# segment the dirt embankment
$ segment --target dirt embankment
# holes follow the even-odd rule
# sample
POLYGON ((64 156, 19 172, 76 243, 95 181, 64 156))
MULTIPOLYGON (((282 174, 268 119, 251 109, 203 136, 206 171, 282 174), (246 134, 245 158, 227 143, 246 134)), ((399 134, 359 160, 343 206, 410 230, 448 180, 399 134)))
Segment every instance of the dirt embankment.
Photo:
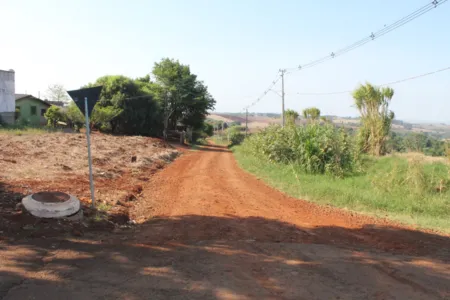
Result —
MULTIPOLYGON (((113 136, 96 133, 92 134, 92 146, 94 177, 97 207, 99 211, 92 211, 89 207, 91 202, 89 188, 87 152, 86 139, 84 134, 51 133, 47 134, 25 135, 0 134, 0 201, 0 232, 13 234, 26 228, 31 236, 52 235, 52 228, 64 232, 68 228, 62 228, 48 220, 38 220, 16 208, 16 204, 26 195, 40 191, 59 191, 75 195, 81 200, 87 217, 95 214, 98 221, 108 221, 123 224, 129 220, 129 208, 139 199, 144 185, 153 174, 175 158, 179 154, 176 150, 159 139, 144 137, 113 136)), ((97 222, 95 226, 112 226, 110 222, 97 222)))

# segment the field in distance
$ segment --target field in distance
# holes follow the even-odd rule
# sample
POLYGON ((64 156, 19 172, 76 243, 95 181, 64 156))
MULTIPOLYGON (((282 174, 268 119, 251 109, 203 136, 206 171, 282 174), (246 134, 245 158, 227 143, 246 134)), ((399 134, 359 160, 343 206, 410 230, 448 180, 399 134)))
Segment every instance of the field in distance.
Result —
MULTIPOLYGON (((409 133, 418 132, 426 133, 445 139, 450 139, 450 125, 443 123, 411 123, 398 120, 394 120, 392 126, 392 130, 399 133, 409 133)), ((281 124, 281 118, 280 114, 270 113, 249 113, 248 118, 248 126, 250 131, 257 131, 266 127, 272 124, 281 124)), ((236 122, 245 125, 245 113, 214 113, 209 115, 208 114, 208 119, 230 123, 236 122)), ((331 120, 334 124, 343 126, 347 128, 351 128, 356 129, 360 126, 360 122, 359 118, 332 116, 324 116, 328 119, 331 120)), ((297 120, 297 124, 303 124, 307 121, 301 117, 297 120)))

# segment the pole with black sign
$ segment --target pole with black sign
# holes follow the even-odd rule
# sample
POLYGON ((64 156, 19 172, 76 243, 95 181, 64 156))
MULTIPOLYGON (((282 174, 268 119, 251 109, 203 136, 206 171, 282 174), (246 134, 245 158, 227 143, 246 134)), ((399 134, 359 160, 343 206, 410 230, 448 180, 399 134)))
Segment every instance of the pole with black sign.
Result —
POLYGON ((91 151, 90 134, 89 117, 97 101, 99 100, 102 87, 98 87, 88 88, 77 90, 67 91, 76 104, 80 110, 85 116, 86 124, 86 133, 88 154, 89 176, 92 205, 93 209, 95 206, 95 193, 93 175, 92 160, 91 151), (84 98, 84 106, 82 100, 84 98))
POLYGON ((95 194, 93 176, 92 160, 91 153, 90 134, 89 117, 88 102, 88 98, 86 97, 84 98, 85 108, 86 129, 87 146, 88 152, 89 177, 90 183, 90 190, 91 194, 92 206, 94 209, 95 205, 95 194))

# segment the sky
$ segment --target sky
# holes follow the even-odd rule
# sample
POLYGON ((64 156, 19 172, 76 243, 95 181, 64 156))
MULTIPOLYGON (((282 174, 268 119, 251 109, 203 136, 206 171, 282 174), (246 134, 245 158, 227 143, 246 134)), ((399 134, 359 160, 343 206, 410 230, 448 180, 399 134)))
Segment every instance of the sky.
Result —
MULTIPOLYGON (((208 87, 216 102, 216 112, 238 112, 258 98, 275 78, 280 68, 290 68, 307 63, 353 43, 390 24, 431 2, 431 0, 340 0, 209 0, 122 1, 110 0, 39 0, 0 0, 0 70, 14 69, 16 73, 16 93, 27 93, 43 97, 48 86, 56 83, 64 85, 66 89, 77 89, 101 76, 120 74, 131 77, 140 77, 151 72, 154 63, 166 57, 177 59, 182 63, 190 65, 191 69, 208 87)), ((407 24, 353 51, 311 68, 285 75, 285 107, 299 111, 310 106, 318 107, 324 115, 357 116, 351 95, 303 96, 295 93, 322 93, 352 90, 361 83, 382 84, 444 68, 450 66, 450 40, 447 33, 450 28, 450 1, 407 24)), ((391 106, 399 120, 445 122, 450 124, 450 70, 391 86, 395 91, 391 106)), ((251 108, 249 112, 281 112, 281 98, 275 93, 269 93, 251 108)), ((280 91, 282 86, 278 83, 274 90, 280 91)))

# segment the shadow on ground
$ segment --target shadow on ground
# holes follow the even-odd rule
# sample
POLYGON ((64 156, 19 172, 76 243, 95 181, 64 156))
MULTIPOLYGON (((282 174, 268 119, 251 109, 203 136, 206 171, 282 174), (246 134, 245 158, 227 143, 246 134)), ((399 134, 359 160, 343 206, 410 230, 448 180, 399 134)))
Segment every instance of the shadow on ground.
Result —
POLYGON ((81 238, 49 239, 24 239, 0 243, 0 299, 6 299, 140 299, 446 299, 450 298, 449 238, 427 233, 388 227, 370 227, 355 229, 332 227, 302 228, 286 222, 256 217, 245 218, 187 215, 169 218, 162 216, 124 231, 108 234, 87 234, 81 238))
POLYGON ((211 145, 203 145, 198 147, 194 150, 209 152, 230 152, 231 154, 231 150, 226 147, 227 146, 211 145))

